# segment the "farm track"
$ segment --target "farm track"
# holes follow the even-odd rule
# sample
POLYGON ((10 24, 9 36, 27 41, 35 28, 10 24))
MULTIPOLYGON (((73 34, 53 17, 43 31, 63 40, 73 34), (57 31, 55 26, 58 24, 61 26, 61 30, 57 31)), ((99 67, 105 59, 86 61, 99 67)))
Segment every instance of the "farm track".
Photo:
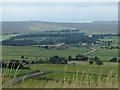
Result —
POLYGON ((27 78, 34 77, 34 76, 46 74, 46 72, 36 72, 34 73, 28 74, 16 77, 11 80, 11 83, 16 83, 20 81, 25 80, 27 78))
POLYGON ((92 48, 92 50, 82 55, 87 55, 96 51, 98 49, 92 48))
POLYGON ((13 84, 24 80, 28 78, 30 78, 36 76, 46 74, 51 72, 36 72, 34 73, 28 74, 15 77, 11 80, 7 82, 2 86, 4 87, 5 86, 6 88, 6 85, 13 84))

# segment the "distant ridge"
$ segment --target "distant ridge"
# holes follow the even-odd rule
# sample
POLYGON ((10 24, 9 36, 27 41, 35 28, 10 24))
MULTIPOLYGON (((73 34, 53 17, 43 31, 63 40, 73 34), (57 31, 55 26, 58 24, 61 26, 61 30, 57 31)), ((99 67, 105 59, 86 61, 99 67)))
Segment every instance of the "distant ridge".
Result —
POLYGON ((107 33, 107 32, 110 33, 117 33, 118 31, 117 21, 96 21, 90 22, 78 23, 62 22, 54 22, 38 21, 3 21, 2 24, 2 30, 3 34, 16 33, 29 33, 36 32, 52 30, 57 30, 69 28, 81 29, 83 32, 87 32, 100 33, 100 32, 107 33))

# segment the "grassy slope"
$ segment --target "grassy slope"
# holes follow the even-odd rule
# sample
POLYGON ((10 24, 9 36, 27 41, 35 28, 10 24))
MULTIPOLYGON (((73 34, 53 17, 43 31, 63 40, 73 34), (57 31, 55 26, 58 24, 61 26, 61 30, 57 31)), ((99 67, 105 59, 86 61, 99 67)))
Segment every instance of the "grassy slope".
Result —
POLYGON ((89 62, 78 62, 77 65, 70 64, 66 65, 61 65, 49 64, 31 65, 31 68, 34 69, 38 69, 42 71, 46 71, 61 72, 74 72, 76 74, 78 71, 80 73, 85 72, 87 75, 87 73, 94 74, 98 74, 102 73, 102 75, 109 75, 112 70, 112 75, 115 75, 113 76, 117 75, 117 70, 118 64, 116 63, 104 63, 104 65, 103 66, 95 65, 90 66, 88 63, 89 62))
POLYGON ((26 69, 20 69, 16 70, 18 69, 13 69, 3 68, 2 71, 2 76, 5 77, 11 77, 12 78, 14 76, 18 76, 22 75, 27 74, 38 71, 36 68, 36 70, 26 69))
POLYGON ((41 76, 41 75, 39 76, 27 79, 25 81, 15 84, 17 85, 13 85, 10 87, 25 87, 38 88, 42 87, 43 88, 47 87, 52 88, 52 87, 55 88, 60 87, 58 88, 68 87, 66 88, 79 87, 108 87, 116 87, 117 85, 117 79, 114 77, 109 77, 109 75, 111 75, 116 76, 117 72, 117 64, 115 63, 104 63, 104 65, 102 66, 91 65, 93 66, 88 65, 88 63, 84 62, 80 62, 76 65, 65 65, 45 64, 35 65, 31 65, 31 69, 35 70, 38 69, 42 71, 53 71, 52 73, 46 74, 41 76), (103 75, 107 75, 107 77, 98 76, 94 76, 93 74, 103 75), (75 72, 73 73, 65 73, 67 72, 75 72), (86 73, 85 75, 84 73, 83 75, 83 71, 86 73), (81 73, 82 73, 82 74, 78 74, 81 73), (71 81, 70 83, 68 82, 71 81), (65 86, 68 85, 70 86, 65 86), (89 75, 90 73, 91 75, 89 75), (64 81, 66 82, 63 82, 64 81))

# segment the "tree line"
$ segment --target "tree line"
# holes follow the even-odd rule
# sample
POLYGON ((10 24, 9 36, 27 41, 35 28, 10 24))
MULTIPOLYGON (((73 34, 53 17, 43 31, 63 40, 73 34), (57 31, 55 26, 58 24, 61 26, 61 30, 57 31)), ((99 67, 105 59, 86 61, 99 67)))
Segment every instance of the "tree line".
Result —
MULTIPOLYGON (((46 64, 44 63, 51 64, 68 64, 68 62, 73 61, 88 61, 89 65, 93 65, 94 64, 99 65, 103 65, 104 64, 103 61, 99 60, 101 59, 96 56, 92 58, 88 58, 87 56, 81 55, 77 55, 73 58, 72 56, 68 56, 68 58, 56 56, 51 57, 47 60, 41 60, 43 59, 28 61, 30 60, 25 60, 24 61, 25 57, 26 56, 21 56, 21 57, 23 60, 10 60, 8 63, 4 63, 3 61, 0 61, 0 67, 3 67, 11 69, 11 68, 14 69, 30 69, 29 64, 46 64)), ((110 59, 110 62, 120 62, 120 59, 119 59, 115 57, 114 57, 110 59)))

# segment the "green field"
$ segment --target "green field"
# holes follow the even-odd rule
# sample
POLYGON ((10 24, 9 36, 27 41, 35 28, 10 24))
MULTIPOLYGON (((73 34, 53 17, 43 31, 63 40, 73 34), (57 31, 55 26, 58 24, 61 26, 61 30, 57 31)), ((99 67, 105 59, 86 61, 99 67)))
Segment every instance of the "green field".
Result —
POLYGON ((99 40, 107 42, 108 41, 112 41, 112 44, 110 45, 117 46, 118 46, 118 36, 109 36, 107 37, 102 38, 104 39, 99 39, 99 40))
MULTIPOLYGON (((73 58, 74 57, 79 54, 84 54, 92 50, 91 48, 87 48, 87 50, 84 46, 84 48, 80 47, 70 47, 66 50, 49 49, 42 49, 37 47, 29 46, 3 46, 2 48, 3 52, 2 50, 3 60, 5 61, 9 59, 22 59, 19 57, 24 56, 30 57, 29 58, 29 60, 36 60, 36 56, 38 58, 48 58, 56 55, 60 56, 65 57, 67 58, 70 54, 73 58)), ((118 57, 118 49, 113 50, 115 49, 109 50, 111 49, 105 49, 97 48, 97 51, 91 53, 86 56, 93 57, 95 57, 96 56, 100 58, 100 60, 104 61, 108 61, 112 58, 114 57, 118 57)))
POLYGON ((10 59, 22 59, 19 57, 23 56, 21 55, 29 57, 29 60, 34 60, 36 57, 41 58, 48 58, 52 56, 59 55, 57 56, 68 57, 70 55, 74 57, 79 54, 82 54, 87 52, 91 50, 90 48, 86 49, 87 48, 83 48, 71 47, 66 50, 49 49, 42 49, 37 47, 29 46, 4 46, 2 47, 2 51, 3 59, 4 61, 10 59))
POLYGON ((110 50, 111 49, 105 49, 97 48, 97 51, 94 52, 87 55, 90 57, 92 57, 96 56, 100 58, 100 60, 104 61, 108 61, 114 57, 117 57, 118 59, 118 49, 114 49, 110 50))
POLYGON ((77 64, 75 65, 72 64, 64 65, 59 64, 61 65, 57 64, 59 65, 51 64, 45 64, 31 65, 30 68, 36 70, 34 69, 39 69, 41 71, 45 71, 60 72, 72 72, 76 74, 76 73, 80 73, 85 72, 86 74, 90 73, 91 74, 98 74, 98 76, 101 72, 103 76, 104 75, 109 75, 112 70, 112 75, 115 76, 116 76, 118 72, 117 71, 117 67, 118 69, 117 65, 118 67, 117 63, 111 63, 107 62, 103 64, 105 65, 101 66, 97 65, 89 65, 89 63, 87 62, 77 62, 77 64))
POLYGON ((7 34, 9 35, 4 35, 0 36, 0 41, 8 39, 11 37, 13 37, 18 35, 20 34, 7 34))

